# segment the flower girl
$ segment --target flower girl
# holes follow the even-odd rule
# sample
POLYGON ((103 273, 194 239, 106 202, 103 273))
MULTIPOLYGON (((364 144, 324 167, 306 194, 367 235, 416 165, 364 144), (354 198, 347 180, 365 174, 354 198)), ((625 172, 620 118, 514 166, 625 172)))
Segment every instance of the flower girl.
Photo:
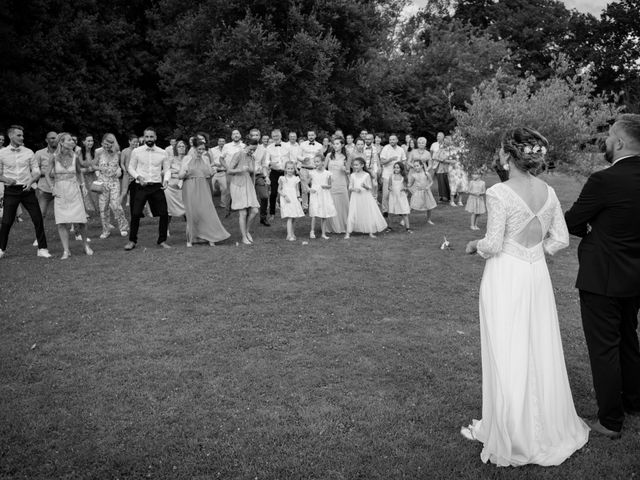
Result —
POLYGON ((368 233, 370 237, 375 238, 375 233, 384 231, 387 226, 387 224, 379 209, 376 201, 371 194, 372 183, 370 174, 364 169, 365 165, 365 160, 361 157, 357 157, 352 160, 353 173, 349 177, 349 191, 351 192, 345 239, 350 238, 350 233, 355 232, 368 233))
POLYGON ((295 176, 295 165, 293 161, 287 161, 285 165, 285 175, 279 178, 278 183, 278 192, 280 196, 280 207, 281 217, 287 220, 287 241, 295 241, 296 239, 294 232, 294 222, 296 218, 304 217, 304 212, 302 208, 301 202, 300 181, 299 177, 295 176))
POLYGON ((315 239, 315 226, 316 218, 320 218, 321 222, 322 239, 328 239, 326 228, 326 219, 336 215, 336 211, 330 191, 331 187, 331 173, 325 169, 324 160, 319 153, 314 159, 314 163, 315 169, 309 172, 311 186, 309 192, 309 215, 311 219, 310 239, 315 239))

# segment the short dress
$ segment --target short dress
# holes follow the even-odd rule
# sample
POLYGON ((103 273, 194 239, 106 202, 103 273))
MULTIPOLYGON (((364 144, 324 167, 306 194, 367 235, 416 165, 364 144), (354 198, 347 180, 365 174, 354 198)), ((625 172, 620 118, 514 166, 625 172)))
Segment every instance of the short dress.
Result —
POLYGON ((312 170, 308 172, 311 179, 311 189, 315 191, 309 193, 309 217, 328 218, 333 217, 337 214, 330 189, 326 189, 322 188, 323 185, 327 185, 329 180, 331 177, 331 173, 326 170, 320 171, 316 170, 312 170))
POLYGON ((408 215, 410 212, 410 207, 406 191, 404 191, 405 185, 403 177, 393 174, 390 180, 390 184, 391 188, 389 194, 389 202, 388 213, 393 214, 408 215))
POLYGON ((465 208, 466 211, 478 215, 486 213, 485 199, 484 195, 486 191, 486 183, 482 180, 472 180, 469 184, 469 194, 465 208))
POLYGON ((413 179, 413 183, 410 189, 412 194, 410 204, 411 209, 421 211, 427 211, 436 208, 437 204, 431 190, 433 182, 429 174, 423 171, 418 172, 411 172, 409 177, 413 179))
POLYGON ((231 197, 231 210, 239 210, 249 208, 259 208, 254 182, 251 173, 254 167, 255 161, 251 156, 247 155, 244 151, 240 151, 233 156, 228 166, 228 169, 237 169, 247 166, 251 170, 232 174, 227 171, 229 186, 229 190, 231 197))
POLYGON ((60 161, 56 159, 53 167, 55 175, 53 192, 55 196, 54 201, 54 215, 56 224, 80 223, 87 223, 87 218, 84 204, 83 197, 77 177, 76 169, 77 155, 74 154, 72 161, 68 167, 63 166, 60 161))
POLYGON ((290 176, 285 175, 279 178, 279 182, 282 186, 282 193, 280 196, 280 206, 281 218, 297 218, 304 217, 304 213, 299 198, 299 191, 298 186, 300 183, 300 178, 296 176, 290 176), (285 200, 285 194, 287 198, 285 200))
POLYGON ((387 223, 384 218, 380 210, 376 201, 370 193, 372 186, 371 176, 365 172, 354 173, 349 176, 349 184, 351 192, 347 222, 347 232, 375 233, 384 231, 387 227, 387 223), (369 189, 362 188, 365 184, 369 189), (352 191, 357 188, 361 191, 352 191))

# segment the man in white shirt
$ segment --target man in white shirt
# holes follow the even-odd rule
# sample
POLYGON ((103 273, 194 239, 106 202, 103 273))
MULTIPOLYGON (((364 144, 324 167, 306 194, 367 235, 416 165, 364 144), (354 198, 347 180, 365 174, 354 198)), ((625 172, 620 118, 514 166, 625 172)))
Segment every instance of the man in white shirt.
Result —
POLYGON ((434 171, 438 185, 439 201, 446 203, 450 201, 451 193, 448 179, 450 148, 446 145, 444 133, 442 132, 438 132, 437 137, 437 142, 435 142, 431 145, 430 149, 433 161, 433 165, 434 171))
POLYGON ((293 163, 297 166, 298 161, 301 154, 301 150, 300 145, 298 142, 297 133, 292 131, 293 132, 289 132, 288 137, 289 141, 287 145, 289 152, 289 160, 295 162, 293 163))
POLYGON ((222 162, 222 155, 226 142, 225 138, 221 137, 217 139, 217 145, 210 149, 211 161, 214 173, 211 179, 212 187, 214 192, 220 190, 220 207, 228 211, 230 204, 230 195, 228 185, 228 180, 226 174, 226 167, 222 162))
POLYGON ((144 206, 148 201, 154 216, 159 216, 158 245, 164 248, 172 248, 166 243, 169 218, 164 190, 167 186, 171 176, 169 156, 165 150, 155 145, 157 137, 154 127, 147 127, 144 132, 144 145, 133 150, 129 164, 129 175, 140 185, 135 196, 130 228, 129 242, 123 248, 128 251, 134 249, 136 245, 140 219, 143 215, 144 206))
POLYGON ((275 217, 276 203, 278 195, 278 183, 279 179, 284 173, 285 162, 289 160, 289 150, 287 144, 282 142, 281 130, 275 128, 271 133, 272 142, 266 147, 270 171, 269 175, 269 179, 271 187, 269 199, 269 207, 270 221, 275 217))
POLYGON ((372 189, 371 191, 374 198, 377 202, 378 196, 378 182, 380 175, 380 162, 378 153, 374 143, 374 134, 365 133, 363 138, 365 143, 364 150, 364 154, 367 167, 372 175, 372 189))
POLYGON ((443 132, 438 132, 437 135, 437 141, 433 143, 430 147, 430 153, 433 158, 434 153, 438 151, 439 149, 443 147, 444 139, 445 136, 443 132))
POLYGON ((32 150, 24 147, 24 130, 22 126, 14 125, 8 129, 8 136, 10 140, 10 145, 0 150, 0 180, 5 186, 3 199, 4 203, 4 209, 0 229, 0 259, 4 255, 8 242, 8 238, 11 227, 14 223, 18 207, 21 203, 31 216, 35 229, 38 247, 37 257, 49 258, 53 257, 48 251, 43 218, 34 189, 35 184, 39 180, 41 173, 32 150))
POLYGON ((302 199, 302 205, 306 210, 308 207, 309 195, 309 187, 310 177, 309 175, 310 171, 314 169, 314 158, 319 154, 321 155, 323 151, 323 147, 321 142, 316 141, 316 132, 310 129, 307 133, 307 140, 301 142, 298 157, 298 164, 300 180, 303 186, 302 199))
POLYGON ((382 208, 383 216, 388 217, 389 183, 393 173, 393 167, 396 162, 406 162, 406 155, 403 149, 398 146, 398 137, 394 134, 389 135, 389 143, 384 146, 380 154, 380 162, 382 169, 382 208))
POLYGON ((177 140, 176 138, 170 138, 170 144, 165 149, 170 158, 173 156, 174 156, 174 148, 176 144, 177 140))
POLYGON ((270 223, 268 220, 269 183, 269 169, 268 156, 265 144, 262 141, 261 133, 258 129, 254 128, 249 131, 249 140, 259 142, 253 155, 254 162, 254 172, 253 177, 256 194, 259 204, 260 223, 265 226, 269 227, 270 223))
MULTIPOLYGON (((231 131, 231 142, 224 145, 220 158, 220 161, 225 170, 228 168, 228 164, 235 154, 241 151, 246 147, 242 140, 241 132, 237 129, 231 131)), ((231 204, 230 197, 226 199, 227 203, 227 218, 231 213, 231 204)), ((230 177, 225 174, 227 182, 227 191, 229 191, 229 187, 230 177)))

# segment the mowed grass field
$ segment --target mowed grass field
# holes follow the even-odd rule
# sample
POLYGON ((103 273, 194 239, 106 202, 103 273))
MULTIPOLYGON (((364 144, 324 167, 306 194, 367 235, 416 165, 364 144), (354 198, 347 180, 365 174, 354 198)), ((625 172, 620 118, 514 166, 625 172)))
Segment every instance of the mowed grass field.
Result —
MULTIPOLYGON (((79 241, 72 244, 72 259, 59 261, 62 252, 51 215, 46 221, 52 260, 36 259, 33 228, 28 219, 12 228, 7 254, 0 262, 0 478, 355 479, 631 479, 640 477, 640 418, 629 418, 618 442, 593 434, 587 446, 558 467, 497 468, 480 462, 480 443, 463 440, 458 429, 481 415, 481 366, 477 301, 484 260, 464 253, 465 242, 483 235, 469 229, 469 216, 461 207, 439 206, 433 216, 436 226, 428 226, 423 215, 411 215, 415 233, 393 232, 376 238, 332 236, 329 241, 308 239, 309 218, 296 225, 297 242, 285 242, 285 224, 278 218, 270 228, 254 226, 254 246, 238 246, 237 215, 223 220, 233 237, 219 246, 185 248, 184 222, 172 224, 171 251, 156 248, 157 219, 144 219, 137 248, 130 253, 122 250, 126 240, 117 235, 101 241, 99 219, 89 220, 94 257, 85 257, 79 241), (438 249, 446 234, 454 250, 438 249)), ((596 408, 574 281, 577 270, 576 237, 570 247, 549 259, 560 319, 568 371, 577 410, 581 416, 594 417, 596 408)), ((557 175, 544 178, 556 189, 565 210, 578 195, 582 182, 572 177, 557 175)))

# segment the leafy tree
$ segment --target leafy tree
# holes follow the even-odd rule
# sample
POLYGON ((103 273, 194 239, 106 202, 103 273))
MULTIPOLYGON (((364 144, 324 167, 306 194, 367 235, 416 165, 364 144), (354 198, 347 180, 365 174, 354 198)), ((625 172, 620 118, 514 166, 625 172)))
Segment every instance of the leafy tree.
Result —
POLYGON ((465 110, 453 110, 458 123, 457 130, 468 148, 467 163, 471 166, 481 166, 489 161, 500 143, 502 133, 507 129, 523 125, 538 129, 550 142, 549 159, 583 171, 594 167, 583 163, 589 152, 596 151, 595 142, 619 112, 620 108, 609 102, 602 95, 594 95, 595 86, 589 73, 573 76, 567 75, 568 62, 561 57, 552 66, 555 73, 553 77, 539 84, 532 75, 522 80, 513 88, 504 88, 501 71, 493 78, 484 82, 474 92, 465 110))

